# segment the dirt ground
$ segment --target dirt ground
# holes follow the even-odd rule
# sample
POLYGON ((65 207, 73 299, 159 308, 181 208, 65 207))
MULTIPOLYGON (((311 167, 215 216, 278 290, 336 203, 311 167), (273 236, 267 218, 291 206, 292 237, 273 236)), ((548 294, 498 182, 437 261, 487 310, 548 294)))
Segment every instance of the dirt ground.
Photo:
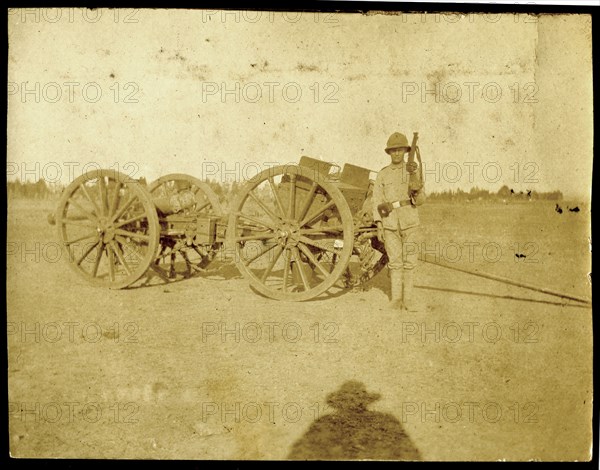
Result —
MULTIPOLYGON (((115 291, 90 287, 70 269, 58 250, 55 229, 45 221, 55 202, 14 200, 8 206, 7 273, 9 416, 11 455, 18 457, 193 459, 392 458, 419 458, 426 460, 588 460, 591 456, 592 378, 592 309, 588 306, 423 263, 417 268, 416 283, 422 311, 402 314, 388 309, 388 280, 385 269, 361 291, 332 290, 325 298, 299 303, 272 301, 253 291, 230 262, 217 258, 207 275, 174 283, 115 291)), ((425 247, 446 262, 583 297, 592 297, 587 275, 591 268, 589 208, 558 214, 551 202, 499 205, 423 205, 421 212, 425 247)))

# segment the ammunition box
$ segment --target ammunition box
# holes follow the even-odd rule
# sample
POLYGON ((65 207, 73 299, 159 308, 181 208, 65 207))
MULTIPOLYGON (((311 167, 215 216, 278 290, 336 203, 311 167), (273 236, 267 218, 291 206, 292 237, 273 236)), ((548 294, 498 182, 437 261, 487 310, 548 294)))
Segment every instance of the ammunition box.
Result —
POLYGON ((203 244, 212 244, 216 241, 217 231, 217 223, 221 218, 217 216, 208 216, 199 216, 196 222, 196 234, 195 239, 196 243, 203 244))

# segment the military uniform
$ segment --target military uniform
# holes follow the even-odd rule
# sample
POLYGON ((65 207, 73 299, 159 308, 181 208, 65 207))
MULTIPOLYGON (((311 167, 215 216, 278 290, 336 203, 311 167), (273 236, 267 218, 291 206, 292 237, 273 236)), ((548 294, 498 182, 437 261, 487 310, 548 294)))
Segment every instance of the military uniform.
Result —
MULTIPOLYGON (((393 163, 383 168, 378 174, 373 189, 373 218, 375 222, 381 222, 385 247, 389 260, 388 265, 391 281, 391 296, 394 307, 416 310, 416 306, 413 298, 413 272, 418 260, 418 239, 420 228, 420 221, 415 199, 422 190, 422 182, 417 172, 408 173, 407 164, 403 161, 397 165, 393 163), (392 203, 392 209, 386 217, 382 215, 378 207, 385 203, 392 203)), ((387 151, 401 147, 409 147, 405 136, 396 133, 389 138, 387 151)))

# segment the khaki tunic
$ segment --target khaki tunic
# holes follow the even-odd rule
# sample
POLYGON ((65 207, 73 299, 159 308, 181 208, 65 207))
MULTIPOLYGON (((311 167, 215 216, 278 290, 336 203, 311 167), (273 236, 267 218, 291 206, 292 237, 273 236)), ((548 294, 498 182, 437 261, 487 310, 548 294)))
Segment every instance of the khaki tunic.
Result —
POLYGON ((379 172, 373 188, 373 221, 381 221, 384 229, 384 241, 389 260, 388 265, 389 269, 394 270, 404 269, 411 270, 416 266, 418 258, 418 236, 420 221, 417 207, 411 204, 393 209, 389 216, 382 218, 377 209, 378 205, 385 202, 404 201, 410 198, 411 179, 406 169, 406 163, 399 165, 390 164, 379 172))
POLYGON ((420 223, 417 206, 409 205, 393 209, 392 213, 388 217, 382 218, 377 209, 378 205, 385 202, 404 201, 410 198, 409 186, 410 176, 405 168, 407 166, 403 163, 400 165, 390 165, 384 168, 379 172, 374 185, 373 192, 373 219, 376 221, 382 221, 384 228, 394 230, 403 230, 420 225, 420 223))

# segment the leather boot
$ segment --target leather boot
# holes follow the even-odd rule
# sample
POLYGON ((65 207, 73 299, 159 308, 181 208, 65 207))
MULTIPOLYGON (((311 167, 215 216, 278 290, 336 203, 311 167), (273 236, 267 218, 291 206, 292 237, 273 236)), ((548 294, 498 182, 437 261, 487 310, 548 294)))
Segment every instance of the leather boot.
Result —
POLYGON ((403 303, 406 310, 410 312, 414 312, 419 311, 419 306, 414 297, 414 282, 413 278, 414 274, 412 270, 405 270, 403 278, 403 303))
POLYGON ((403 309, 402 297, 403 277, 403 271, 394 269, 395 270, 390 270, 390 274, 391 296, 390 306, 394 309, 401 310, 403 309))

